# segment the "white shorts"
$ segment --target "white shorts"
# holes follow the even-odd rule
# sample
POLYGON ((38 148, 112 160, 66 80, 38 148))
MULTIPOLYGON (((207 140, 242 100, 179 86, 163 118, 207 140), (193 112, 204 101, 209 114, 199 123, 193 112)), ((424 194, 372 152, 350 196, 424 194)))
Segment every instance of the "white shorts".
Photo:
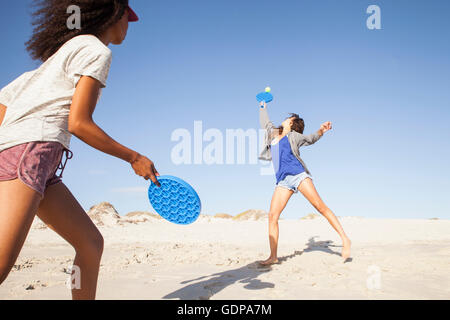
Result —
POLYGON ((289 175, 287 176, 276 185, 279 187, 287 188, 295 193, 299 192, 298 191, 298 187, 303 180, 309 177, 312 181, 312 176, 306 173, 307 172, 302 172, 302 173, 295 175, 289 175))

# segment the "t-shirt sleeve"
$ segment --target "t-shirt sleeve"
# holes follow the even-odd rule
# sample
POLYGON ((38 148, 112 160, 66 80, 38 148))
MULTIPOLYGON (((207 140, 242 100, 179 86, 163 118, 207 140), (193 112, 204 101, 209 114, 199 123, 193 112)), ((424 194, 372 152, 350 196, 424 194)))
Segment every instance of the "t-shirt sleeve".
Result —
POLYGON ((89 76, 99 81, 102 88, 106 87, 106 84, 112 59, 112 55, 111 51, 101 50, 100 49, 90 45, 86 45, 76 50, 68 60, 67 69, 68 77, 72 80, 74 87, 76 87, 81 76, 89 76))
POLYGON ((10 96, 7 92, 6 88, 4 88, 0 90, 0 104, 7 106, 10 104, 10 96))
POLYGON ((311 145, 317 142, 321 137, 317 132, 308 135, 304 135, 294 131, 293 132, 295 136, 295 143, 299 146, 297 147, 302 147, 311 145))

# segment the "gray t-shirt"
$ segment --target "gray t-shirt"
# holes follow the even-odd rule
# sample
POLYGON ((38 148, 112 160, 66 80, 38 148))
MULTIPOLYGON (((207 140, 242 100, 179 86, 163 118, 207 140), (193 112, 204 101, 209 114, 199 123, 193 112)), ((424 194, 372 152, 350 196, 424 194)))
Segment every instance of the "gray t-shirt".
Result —
POLYGON ((89 76, 98 80, 101 84, 101 88, 105 88, 112 58, 112 51, 93 35, 80 35, 68 41, 52 56, 37 69, 23 74, 0 91, 0 104, 7 107, 5 116, 0 128, 0 152, 11 147, 21 144, 34 141, 59 142, 69 150, 71 134, 68 130, 68 120, 73 96, 78 82, 81 76, 89 76))

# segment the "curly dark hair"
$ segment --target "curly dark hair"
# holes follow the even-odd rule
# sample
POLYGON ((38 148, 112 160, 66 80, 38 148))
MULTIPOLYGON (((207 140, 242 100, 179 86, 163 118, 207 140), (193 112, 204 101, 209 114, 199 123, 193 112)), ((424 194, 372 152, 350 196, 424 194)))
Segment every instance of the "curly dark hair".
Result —
POLYGON ((300 133, 303 134, 305 126, 304 120, 301 118, 300 118, 298 114, 292 113, 290 114, 290 118, 294 118, 293 121, 291 128, 292 130, 300 133))
MULTIPOLYGON (((291 125, 291 130, 303 134, 305 126, 304 120, 303 119, 299 117, 299 115, 294 113, 290 113, 290 116, 287 118, 293 118, 292 127, 291 125)), ((279 127, 278 126, 279 134, 282 134, 283 128, 283 126, 279 126, 281 127, 279 127)))
POLYGON ((26 49, 34 60, 40 60, 44 62, 55 53, 57 52, 64 43, 76 36, 84 34, 91 34, 98 36, 121 19, 128 5, 128 0, 34 0, 33 5, 36 9, 32 15, 33 34, 28 42, 26 42, 26 49), (76 29, 70 30, 67 26, 67 19, 71 16, 67 12, 68 6, 75 5, 79 7, 81 12, 81 29, 76 29))

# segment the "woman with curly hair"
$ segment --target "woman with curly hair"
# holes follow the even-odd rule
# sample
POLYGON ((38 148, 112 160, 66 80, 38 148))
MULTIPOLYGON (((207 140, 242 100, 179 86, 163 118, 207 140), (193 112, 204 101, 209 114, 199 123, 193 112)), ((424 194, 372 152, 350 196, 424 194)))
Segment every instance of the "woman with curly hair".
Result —
POLYGON ((126 36, 129 22, 139 20, 128 4, 128 0, 43 0, 37 2, 33 25, 35 26, 31 39, 27 43, 27 48, 32 57, 43 62, 38 69, 23 74, 0 91, 0 284, 6 279, 19 254, 36 214, 45 223, 74 247, 76 253, 74 264, 80 272, 80 286, 72 289, 72 299, 95 299, 100 262, 103 250, 103 239, 101 234, 78 202, 61 180, 65 165, 72 156, 69 146, 71 134, 96 149, 128 162, 137 174, 156 183, 158 174, 152 161, 139 153, 120 144, 107 135, 93 120, 92 116, 102 88, 106 86, 112 55, 109 44, 121 45, 126 36), (79 10, 80 26, 70 29, 68 20, 71 16, 68 9, 75 4, 79 10), (63 164, 63 154, 66 158, 63 164))

